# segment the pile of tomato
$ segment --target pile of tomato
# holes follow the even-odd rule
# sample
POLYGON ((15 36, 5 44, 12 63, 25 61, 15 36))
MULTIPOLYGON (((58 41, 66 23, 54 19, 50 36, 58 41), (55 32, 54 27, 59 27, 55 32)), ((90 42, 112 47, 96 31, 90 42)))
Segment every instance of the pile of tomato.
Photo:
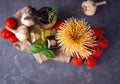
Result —
POLYGON ((90 49, 92 49, 92 55, 86 59, 82 59, 81 57, 75 56, 72 58, 72 64, 76 66, 79 66, 83 64, 83 63, 87 65, 88 67, 92 67, 96 66, 97 62, 97 59, 101 57, 103 53, 102 54, 102 49, 106 48, 108 45, 108 41, 103 37, 103 33, 100 29, 99 27, 92 27, 93 33, 94 31, 93 36, 97 37, 96 38, 97 46, 96 46, 90 49))
MULTIPOLYGON (((3 39, 7 39, 12 43, 16 43, 18 40, 14 34, 5 28, 4 27, 1 31, 1 36, 3 39)), ((6 27, 6 26, 10 28, 16 28, 17 24, 16 20, 14 18, 10 17, 11 18, 7 18, 4 22, 4 26, 6 27)))

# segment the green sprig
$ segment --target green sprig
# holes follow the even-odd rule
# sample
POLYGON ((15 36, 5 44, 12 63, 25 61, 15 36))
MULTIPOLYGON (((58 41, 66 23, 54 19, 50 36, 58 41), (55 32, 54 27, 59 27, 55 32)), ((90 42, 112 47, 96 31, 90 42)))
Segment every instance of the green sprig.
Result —
POLYGON ((49 10, 48 17, 49 15, 48 19, 48 23, 51 23, 56 15, 57 13, 57 9, 56 8, 52 8, 50 12, 49 10))

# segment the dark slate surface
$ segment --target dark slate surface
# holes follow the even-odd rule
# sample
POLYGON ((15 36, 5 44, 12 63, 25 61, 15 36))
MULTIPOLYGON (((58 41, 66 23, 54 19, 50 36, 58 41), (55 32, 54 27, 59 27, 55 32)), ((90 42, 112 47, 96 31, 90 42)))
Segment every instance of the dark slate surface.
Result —
POLYGON ((65 19, 69 17, 73 16, 77 18, 84 18, 93 26, 98 26, 105 31, 105 36, 109 41, 109 47, 103 50, 103 56, 98 60, 98 64, 97 66, 93 68, 89 68, 84 65, 80 67, 75 67, 71 64, 61 63, 53 61, 48 61, 42 64, 38 64, 35 60, 32 55, 27 53, 21 52, 15 49, 7 40, 2 40, 4 39, 0 38, 0 84, 120 84, 120 48, 119 50, 120 44, 120 16, 119 18, 120 12, 120 0, 108 0, 108 4, 103 6, 99 7, 95 15, 91 17, 89 17, 85 15, 80 11, 80 7, 83 0, 0 0, 0 30, 4 27, 3 24, 5 18, 9 17, 19 9, 27 5, 30 5, 38 9, 45 6, 57 7, 59 12, 59 19, 65 19))

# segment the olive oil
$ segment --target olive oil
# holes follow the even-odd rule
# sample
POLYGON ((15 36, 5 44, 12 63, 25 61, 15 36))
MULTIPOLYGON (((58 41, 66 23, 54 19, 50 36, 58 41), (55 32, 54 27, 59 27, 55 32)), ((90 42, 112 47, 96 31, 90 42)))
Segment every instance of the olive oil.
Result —
POLYGON ((34 44, 46 44, 46 39, 48 36, 52 36, 56 34, 56 32, 53 28, 51 29, 45 29, 41 28, 39 29, 34 29, 30 31, 30 35, 31 43, 34 44))

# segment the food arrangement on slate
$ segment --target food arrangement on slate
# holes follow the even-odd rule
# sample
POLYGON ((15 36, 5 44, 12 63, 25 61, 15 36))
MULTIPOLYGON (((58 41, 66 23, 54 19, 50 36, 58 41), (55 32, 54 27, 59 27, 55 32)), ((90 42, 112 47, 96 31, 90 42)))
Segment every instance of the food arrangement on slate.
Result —
MULTIPOLYGON (((6 40, 10 41, 10 43, 12 43, 15 48, 21 51, 32 53, 38 63, 43 63, 44 61, 51 60, 56 60, 56 61, 69 63, 71 61, 74 66, 80 66, 81 64, 85 64, 89 67, 95 67, 97 63, 97 59, 101 57, 102 55, 102 49, 106 48, 108 45, 108 41, 104 38, 103 33, 103 32, 100 27, 94 26, 90 26, 86 20, 84 19, 80 19, 72 17, 59 21, 57 19, 57 9, 53 7, 43 7, 38 10, 30 6, 25 6, 17 11, 17 12, 8 18, 4 21, 4 27, 1 32, 1 37, 6 40)), ((83 2, 82 7, 84 14, 91 16, 95 14, 98 5, 106 4, 106 1, 98 2, 96 3, 91 0, 88 0, 83 2)))

